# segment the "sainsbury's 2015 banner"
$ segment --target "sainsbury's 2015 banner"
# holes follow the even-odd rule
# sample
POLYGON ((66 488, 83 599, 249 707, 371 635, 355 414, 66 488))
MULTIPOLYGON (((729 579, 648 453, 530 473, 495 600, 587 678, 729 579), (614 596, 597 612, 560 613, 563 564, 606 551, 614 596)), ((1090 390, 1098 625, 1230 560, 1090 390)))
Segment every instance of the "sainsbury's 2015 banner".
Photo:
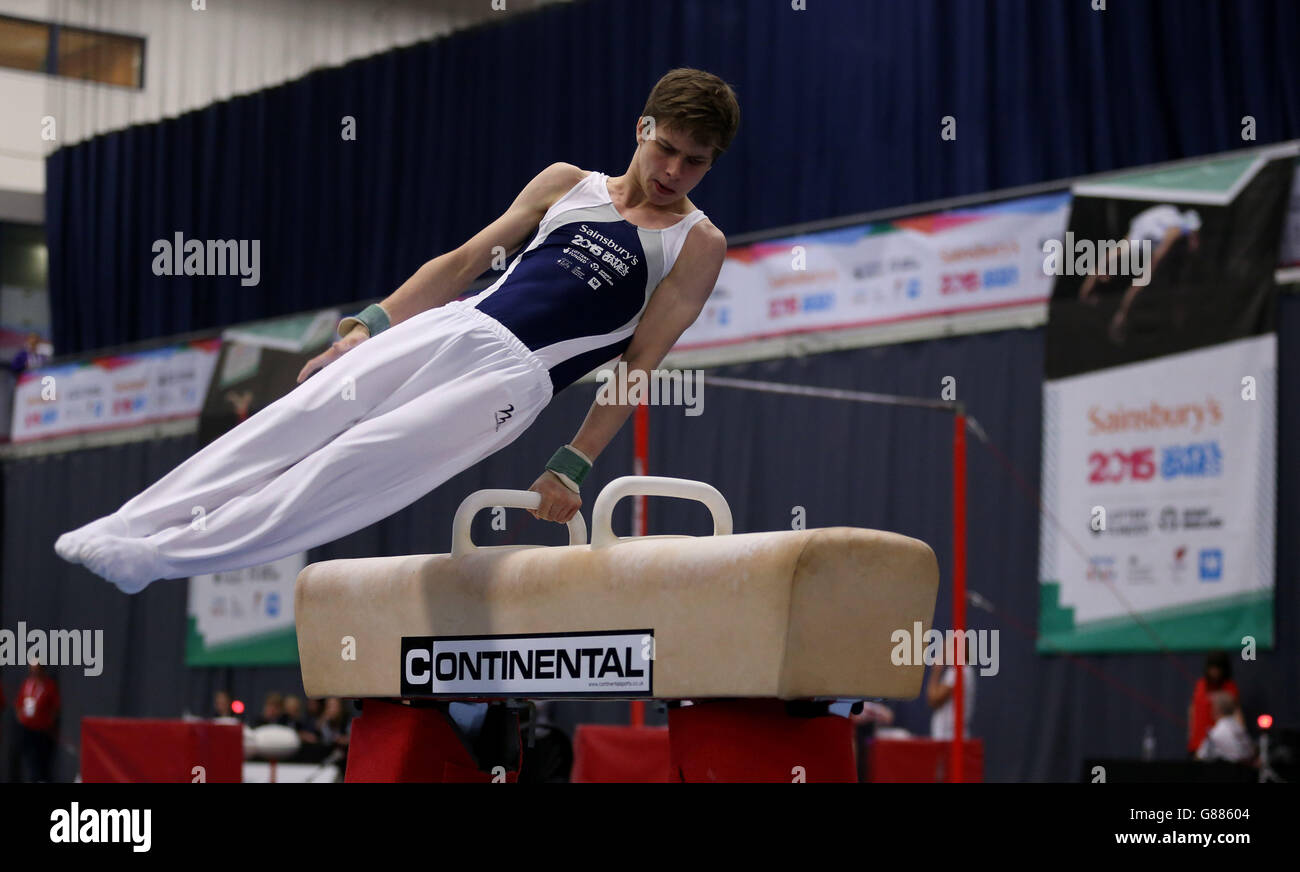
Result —
POLYGON ((185 656, 186 666, 276 665, 298 663, 298 653, 294 614, 294 589, 297 577, 306 564, 306 552, 265 564, 240 570, 192 577, 189 581, 188 610, 185 656))
POLYGON ((1273 644, 1276 415, 1275 265, 1294 164, 1290 154, 1220 159, 1156 172, 1134 172, 1077 186, 1065 239, 1045 247, 1044 269, 1057 277, 1049 307, 1043 422, 1040 651, 1123 651, 1239 648, 1247 636, 1265 649, 1273 644))
POLYGON ((858 327, 1046 301, 1053 283, 1041 270, 1042 242, 1063 235, 1070 197, 1064 192, 768 240, 730 250, 711 296, 699 318, 681 337, 675 350, 690 350, 796 333, 858 327))
POLYGON ((110 356, 29 371, 20 376, 15 392, 11 434, 14 443, 135 426, 196 415, 208 385, 218 353, 220 341, 214 337, 128 355, 110 356))

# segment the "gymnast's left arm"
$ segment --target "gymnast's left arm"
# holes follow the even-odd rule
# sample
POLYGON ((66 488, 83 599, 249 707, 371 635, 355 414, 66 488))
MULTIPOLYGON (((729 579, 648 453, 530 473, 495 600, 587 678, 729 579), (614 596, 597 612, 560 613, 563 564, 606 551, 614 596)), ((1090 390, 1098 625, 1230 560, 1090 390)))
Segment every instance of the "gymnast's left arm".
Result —
MULTIPOLYGON (((642 371, 648 376, 662 361, 684 331, 697 319, 714 287, 726 255, 727 239, 711 222, 704 220, 692 228, 672 269, 655 290, 621 360, 626 363, 629 380, 634 371, 642 371)), ((570 446, 592 461, 602 452, 631 414, 634 405, 601 402, 598 395, 570 446)), ((529 488, 542 494, 542 505, 532 514, 539 518, 565 523, 578 511, 582 501, 549 469, 529 488)))

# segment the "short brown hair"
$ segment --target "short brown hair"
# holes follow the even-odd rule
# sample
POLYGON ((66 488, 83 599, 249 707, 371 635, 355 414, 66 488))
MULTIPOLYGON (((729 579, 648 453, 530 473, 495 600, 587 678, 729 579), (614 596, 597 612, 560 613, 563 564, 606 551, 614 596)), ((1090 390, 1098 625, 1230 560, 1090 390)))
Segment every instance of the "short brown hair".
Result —
POLYGON ((714 149, 713 160, 721 156, 729 147, 739 125, 740 111, 735 92, 726 82, 711 73, 691 68, 677 68, 666 73, 654 86, 642 112, 642 117, 651 116, 657 125, 669 125, 683 130, 699 142, 709 145, 714 149))

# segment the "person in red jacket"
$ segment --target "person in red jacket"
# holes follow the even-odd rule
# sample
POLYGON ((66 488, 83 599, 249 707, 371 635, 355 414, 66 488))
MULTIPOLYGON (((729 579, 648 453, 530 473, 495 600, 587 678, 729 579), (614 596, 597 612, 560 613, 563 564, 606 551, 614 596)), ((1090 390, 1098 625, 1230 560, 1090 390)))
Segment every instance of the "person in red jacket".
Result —
POLYGON ((1225 652, 1217 651, 1209 654, 1206 659, 1203 676, 1197 682, 1188 712, 1188 755, 1194 755, 1216 720, 1211 703, 1211 696, 1217 692, 1226 692, 1240 705, 1240 697, 1238 689, 1231 677, 1231 669, 1229 657, 1225 652))
POLYGON ((20 780, 26 783, 50 781, 52 763, 56 744, 60 699, 57 684, 40 663, 34 659, 30 663, 28 676, 20 687, 15 703, 20 751, 20 780))

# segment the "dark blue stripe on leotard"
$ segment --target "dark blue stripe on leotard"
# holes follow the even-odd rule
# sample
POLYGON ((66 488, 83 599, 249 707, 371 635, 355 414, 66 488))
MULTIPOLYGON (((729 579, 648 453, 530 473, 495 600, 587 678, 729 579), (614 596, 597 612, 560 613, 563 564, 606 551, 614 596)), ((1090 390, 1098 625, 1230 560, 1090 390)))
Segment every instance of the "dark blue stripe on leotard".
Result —
MULTIPOLYGON (((631 321, 644 306, 648 279, 645 255, 636 228, 625 221, 579 221, 557 226, 539 245, 523 254, 511 272, 497 288, 477 303, 476 307, 503 324, 533 352, 562 341, 611 333, 631 321), (626 268, 623 275, 609 262, 609 258, 626 268), (597 264, 609 280, 597 274, 592 264, 597 264), (576 236, 587 241, 587 245, 573 243, 576 236), (608 238, 613 244, 596 239, 594 234, 608 238), (588 284, 594 277, 600 288, 588 284), (577 254, 589 258, 585 264, 577 254)), ((631 339, 625 339, 553 366, 552 379, 557 391, 601 363, 621 353, 631 339)))
POLYGON ((631 336, 616 343, 578 355, 552 367, 549 369, 553 387, 553 394, 557 393, 597 367, 621 356, 631 342, 631 336))

